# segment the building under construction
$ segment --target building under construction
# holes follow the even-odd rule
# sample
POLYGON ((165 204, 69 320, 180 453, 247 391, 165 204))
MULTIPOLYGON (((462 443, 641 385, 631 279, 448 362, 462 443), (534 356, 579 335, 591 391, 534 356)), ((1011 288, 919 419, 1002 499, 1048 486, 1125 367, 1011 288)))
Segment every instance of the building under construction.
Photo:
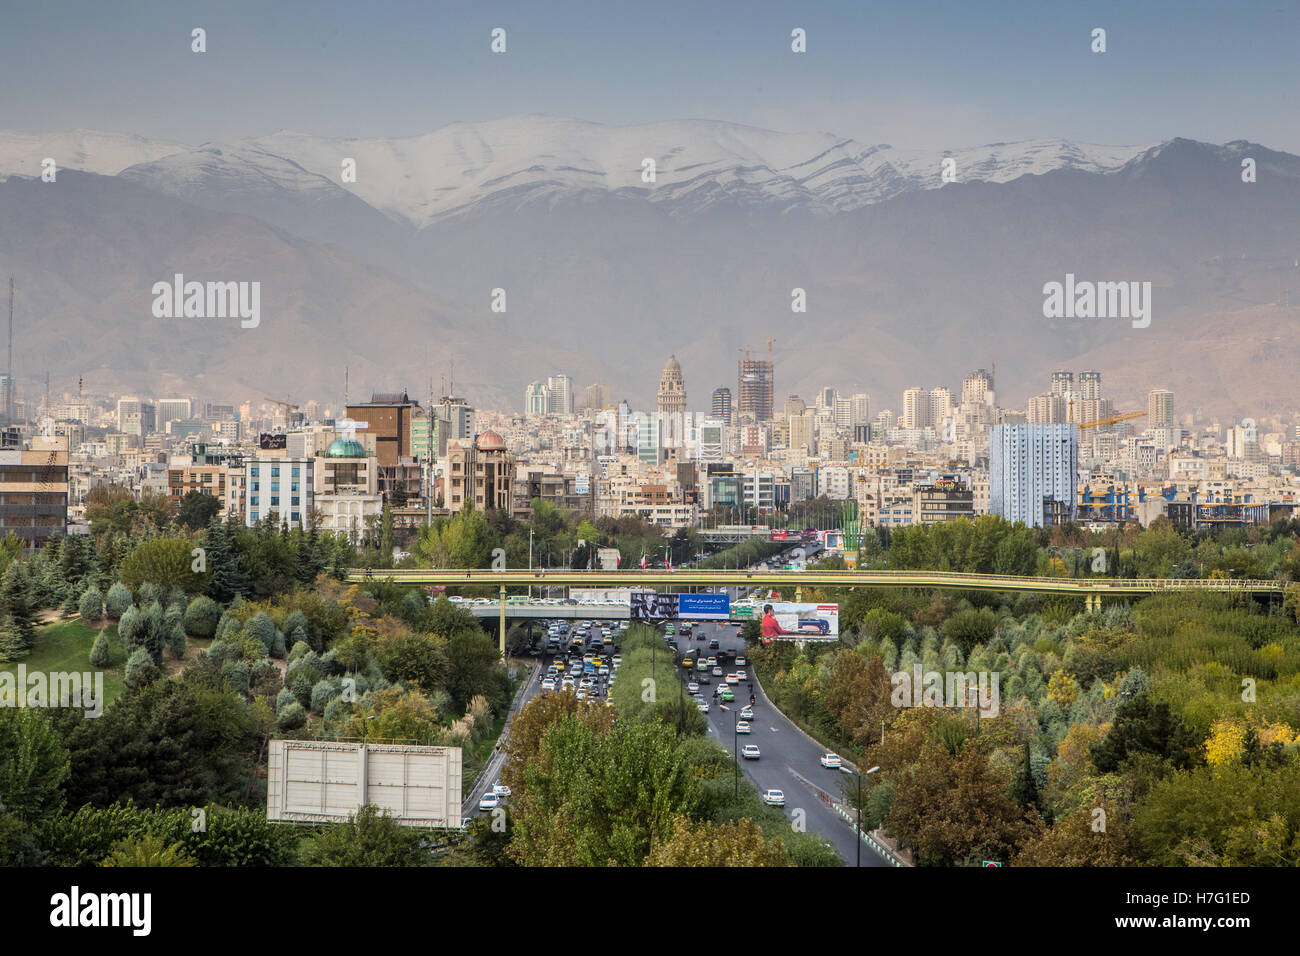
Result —
POLYGON ((768 355, 767 359, 751 358, 749 348, 744 349, 744 358, 739 362, 737 400, 735 412, 738 420, 751 415, 755 421, 762 422, 770 421, 773 417, 774 405, 774 374, 772 352, 773 339, 765 339, 768 346, 768 355))

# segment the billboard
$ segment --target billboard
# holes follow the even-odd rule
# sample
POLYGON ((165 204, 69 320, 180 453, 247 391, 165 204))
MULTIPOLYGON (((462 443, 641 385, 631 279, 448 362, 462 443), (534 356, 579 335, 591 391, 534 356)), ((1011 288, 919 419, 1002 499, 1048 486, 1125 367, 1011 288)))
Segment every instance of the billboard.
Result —
POLYGON ((684 619, 707 620, 728 620, 730 616, 730 595, 724 594, 678 594, 678 616, 684 619))
POLYGON ((283 449, 287 448, 287 435, 282 433, 260 433, 258 441, 258 447, 263 450, 283 449))
POLYGON ((649 591, 637 591, 630 594, 630 617, 634 620, 664 619, 711 620, 728 620, 730 616, 730 597, 726 594, 661 594, 649 591))
POLYGON ((406 826, 449 828, 461 828, 462 748, 299 740, 273 740, 269 745, 267 820, 275 822, 343 822, 365 804, 374 804, 406 826))
POLYGON ((634 620, 663 619, 676 619, 678 615, 677 594, 661 594, 651 591, 635 591, 630 594, 630 618, 634 620))
MULTIPOLYGON (((822 639, 833 640, 838 638, 838 604, 823 604, 780 602, 770 602, 782 637, 802 639, 822 639)), ((759 608, 756 614, 761 615, 763 609, 759 608)))

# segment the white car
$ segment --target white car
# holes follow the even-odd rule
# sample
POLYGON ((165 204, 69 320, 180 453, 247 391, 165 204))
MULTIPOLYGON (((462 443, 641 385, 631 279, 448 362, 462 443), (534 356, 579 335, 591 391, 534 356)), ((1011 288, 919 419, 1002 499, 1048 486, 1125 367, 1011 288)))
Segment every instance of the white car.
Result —
POLYGON ((488 792, 483 795, 479 802, 479 811, 490 811, 496 809, 500 804, 500 798, 495 792, 488 792))
POLYGON ((743 681, 747 680, 747 672, 744 670, 740 670, 736 671, 737 680, 743 681))
POLYGON ((822 767, 833 769, 840 769, 843 765, 840 757, 833 753, 827 753, 820 758, 822 767))
POLYGON ((493 786, 493 793, 500 798, 510 797, 512 793, 511 789, 508 786, 498 783, 493 786))
POLYGON ((783 791, 776 789, 770 789, 765 791, 762 798, 764 803, 769 806, 778 807, 784 807, 785 801, 783 791))
POLYGON ((699 692, 699 684, 693 681, 687 684, 687 690, 693 695, 699 692))
POLYGON ((761 755, 758 745, 748 744, 741 749, 741 754, 744 759, 759 759, 761 755))
POLYGON ((727 675, 726 679, 727 683, 732 685, 739 684, 741 679, 737 673, 733 673, 727 675))
POLYGON ((751 734, 751 727, 748 721, 741 720, 736 723, 735 732, 738 734, 751 734))
POLYGON ((754 712, 752 706, 748 705, 745 705, 740 712, 739 716, 741 720, 749 721, 754 719, 754 712))
POLYGON ((544 692, 553 692, 556 687, 555 681, 551 679, 547 679, 542 682, 541 689, 544 692))
POLYGON ((701 713, 705 714, 709 714, 709 706, 707 702, 701 700, 697 702, 697 708, 701 713))

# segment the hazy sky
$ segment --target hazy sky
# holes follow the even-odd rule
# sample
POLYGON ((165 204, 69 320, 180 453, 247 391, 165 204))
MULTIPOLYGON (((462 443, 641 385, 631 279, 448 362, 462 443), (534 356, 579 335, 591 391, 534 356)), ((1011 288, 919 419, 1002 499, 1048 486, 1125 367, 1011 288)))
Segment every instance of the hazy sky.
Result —
POLYGON ((295 129, 326 136, 412 136, 454 121, 479 121, 523 113, 541 113, 623 124, 692 117, 719 119, 790 131, 830 131, 873 143, 940 148, 1056 136, 1092 143, 1142 144, 1180 136, 1216 142, 1242 138, 1299 154, 1300 4, 1295 0, 1227 2, 974 2, 868 0, 585 2, 463 0, 459 2, 188 2, 184 0, 95 1, 8 5, 0 32, 0 128, 43 131, 82 127, 197 143, 295 129), (507 29, 508 51, 498 56, 488 50, 493 27, 507 29), (207 30, 208 53, 191 53, 190 30, 199 25, 207 30), (808 53, 790 53, 790 30, 807 30, 808 53), (1092 28, 1106 29, 1108 53, 1090 52, 1092 28))

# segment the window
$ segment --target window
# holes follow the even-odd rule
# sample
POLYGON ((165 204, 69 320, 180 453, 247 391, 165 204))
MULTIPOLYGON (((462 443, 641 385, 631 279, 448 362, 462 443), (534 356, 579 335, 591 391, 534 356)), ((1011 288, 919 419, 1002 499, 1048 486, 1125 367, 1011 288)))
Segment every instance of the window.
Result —
POLYGON ((250 518, 251 522, 255 523, 259 521, 259 512, 253 510, 250 514, 250 518))

